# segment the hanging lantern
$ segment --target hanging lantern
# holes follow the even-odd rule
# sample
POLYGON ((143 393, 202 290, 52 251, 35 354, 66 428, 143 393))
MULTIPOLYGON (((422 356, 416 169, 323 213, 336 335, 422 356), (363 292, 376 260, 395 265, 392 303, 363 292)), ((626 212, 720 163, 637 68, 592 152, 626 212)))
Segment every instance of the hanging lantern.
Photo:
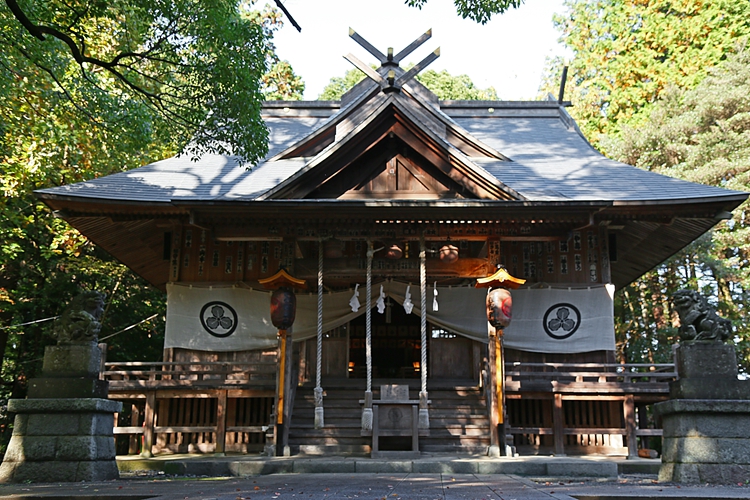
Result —
POLYGON ((502 288, 494 288, 488 294, 486 300, 487 321, 494 327, 498 329, 502 329, 510 325, 512 313, 512 298, 509 290, 502 288))
POLYGON ((384 256, 389 259, 394 259, 392 260, 400 259, 403 255, 403 245, 402 243, 390 241, 385 243, 385 252, 384 256))
POLYGON ((305 281, 295 278, 290 275, 282 268, 272 277, 258 280, 260 284, 266 288, 274 290, 271 297, 270 310, 272 323, 278 330, 287 330, 293 325, 296 313, 296 297, 293 290, 294 288, 301 289, 305 289, 305 281))
POLYGON ((515 289, 524 284, 526 280, 513 277, 500 265, 495 273, 484 278, 478 278, 475 288, 490 288, 486 300, 486 307, 487 319, 490 324, 497 329, 501 330, 509 325, 511 320, 512 306, 512 301, 511 294, 509 289, 515 289))
POLYGON ((440 248, 439 253, 439 257, 442 262, 450 264, 457 261, 459 257, 458 253, 459 249, 455 246, 449 243, 448 243, 440 248))
POLYGON ((270 304, 272 324, 279 330, 287 330, 293 325, 296 313, 296 296, 290 287, 281 287, 274 291, 271 297, 271 304, 270 304))

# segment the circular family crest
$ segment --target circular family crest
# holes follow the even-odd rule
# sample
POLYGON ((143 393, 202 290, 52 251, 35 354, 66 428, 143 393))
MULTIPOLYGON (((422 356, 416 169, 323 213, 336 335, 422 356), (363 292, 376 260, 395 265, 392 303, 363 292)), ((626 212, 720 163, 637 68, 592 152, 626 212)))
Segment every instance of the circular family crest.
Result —
POLYGON ((238 318, 236 311, 226 303, 217 301, 213 301, 204 305, 200 313, 200 320, 203 327, 210 335, 221 338, 230 336, 235 330, 237 326, 238 318))
POLYGON ((543 316, 543 327, 548 336, 554 339, 561 340, 571 337, 579 328, 581 321, 581 315, 579 310, 574 305, 567 303, 559 303, 550 307, 543 316))

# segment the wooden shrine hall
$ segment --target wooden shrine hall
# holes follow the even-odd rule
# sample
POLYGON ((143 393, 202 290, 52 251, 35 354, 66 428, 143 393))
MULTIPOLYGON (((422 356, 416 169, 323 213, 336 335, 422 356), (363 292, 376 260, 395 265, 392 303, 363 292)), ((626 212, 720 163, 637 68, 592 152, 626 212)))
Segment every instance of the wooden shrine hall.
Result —
POLYGON ((613 294, 712 228, 747 198, 747 194, 673 179, 607 159, 590 146, 560 101, 442 101, 413 78, 440 54, 436 50, 406 72, 400 64, 430 38, 429 31, 399 52, 381 52, 353 31, 349 35, 379 63, 377 71, 351 54, 345 57, 368 76, 339 101, 266 102, 262 112, 269 131, 269 154, 259 165, 245 165, 232 156, 175 157, 107 177, 37 191, 35 195, 70 224, 168 296, 164 359, 107 363, 103 376, 110 381, 110 397, 127 403, 116 428, 118 453, 270 453, 274 454, 455 453, 532 453, 634 455, 660 438, 659 423, 649 420, 648 405, 668 397, 667 382, 675 376, 672 365, 623 365, 615 360, 613 294), (478 281, 501 271, 512 282, 512 322, 503 329, 488 324, 485 289, 476 287, 478 281), (288 307, 296 303, 293 322, 288 307))

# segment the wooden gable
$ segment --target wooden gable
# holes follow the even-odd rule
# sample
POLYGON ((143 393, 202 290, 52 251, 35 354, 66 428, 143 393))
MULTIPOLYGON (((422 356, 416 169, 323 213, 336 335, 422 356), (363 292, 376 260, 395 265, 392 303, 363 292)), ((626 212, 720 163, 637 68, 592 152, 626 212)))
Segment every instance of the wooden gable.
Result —
MULTIPOLYGON (((485 172, 445 137, 445 125, 433 111, 408 96, 379 94, 351 112, 346 120, 328 122, 327 128, 336 128, 336 139, 309 162, 306 168, 264 195, 261 199, 434 199, 455 198, 509 200, 521 199, 520 195, 485 172)), ((309 137, 283 154, 286 159, 296 151, 308 150, 311 145, 319 142, 309 137)), ((484 156, 506 161, 502 156, 486 150, 484 156)), ((324 127, 313 134, 318 138, 326 136, 324 127)))
POLYGON ((397 154, 384 164, 380 171, 374 170, 374 175, 359 184, 356 188, 349 190, 340 197, 346 199, 369 198, 384 198, 388 199, 407 198, 432 199, 457 197, 456 191, 447 187, 429 174, 416 163, 404 155, 397 154))

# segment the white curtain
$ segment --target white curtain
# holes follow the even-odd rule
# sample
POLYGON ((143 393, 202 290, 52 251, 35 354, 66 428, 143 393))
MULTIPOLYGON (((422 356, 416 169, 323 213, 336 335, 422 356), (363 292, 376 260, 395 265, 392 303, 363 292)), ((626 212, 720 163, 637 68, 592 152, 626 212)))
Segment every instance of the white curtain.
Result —
MULTIPOLYGON (((270 292, 239 287, 201 287, 169 283, 167 287, 168 299, 165 347, 179 347, 198 350, 219 351, 245 350, 274 347, 276 343, 276 331, 270 320, 270 292), (236 314, 236 328, 231 333, 221 325, 222 319, 226 327, 235 320, 231 310, 236 314), (211 311, 214 303, 221 303, 215 313, 211 311)), ((513 291, 513 316, 511 325, 505 330, 505 345, 510 348, 541 352, 582 352, 601 349, 614 350, 614 333, 612 299, 608 287, 581 289, 522 289, 513 291), (557 308, 548 314, 548 321, 559 328, 547 334, 542 323, 544 315, 554 304, 563 304, 569 315, 557 308), (573 329, 571 321, 578 321, 574 332, 566 337, 573 329)), ((469 287, 438 287, 439 311, 432 311, 432 287, 428 286, 427 320, 435 326, 481 342, 487 343, 487 325, 485 307, 486 290, 469 287)), ((362 306, 357 312, 352 312, 349 302, 353 294, 352 290, 325 294, 323 300, 323 331, 328 331, 365 313, 364 290, 360 290, 362 306)), ((295 341, 315 337, 317 333, 317 295, 312 293, 297 294, 297 311, 292 333, 295 341)), ((412 314, 420 316, 420 286, 392 281, 382 282, 385 294, 402 305, 408 285, 414 307, 412 314)), ((373 285, 373 296, 378 294, 381 282, 373 285)))

